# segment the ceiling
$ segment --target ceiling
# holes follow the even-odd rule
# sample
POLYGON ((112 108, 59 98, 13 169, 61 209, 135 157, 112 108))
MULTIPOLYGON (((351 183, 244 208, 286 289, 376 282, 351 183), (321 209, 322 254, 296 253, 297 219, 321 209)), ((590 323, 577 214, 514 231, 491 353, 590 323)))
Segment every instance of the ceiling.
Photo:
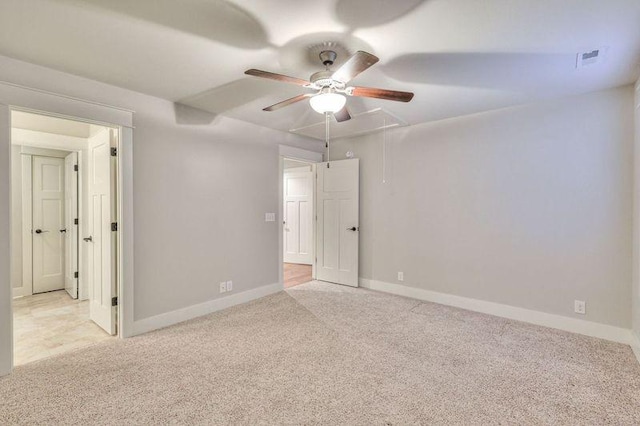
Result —
POLYGON ((13 111, 11 115, 11 127, 15 128, 35 131, 67 136, 71 136, 81 138, 87 138, 91 136, 92 130, 92 125, 87 123, 43 115, 19 111, 13 111))
POLYGON ((305 91, 300 87, 248 77, 242 73, 249 68, 257 68, 304 78, 323 67, 313 57, 319 45, 336 43, 345 51, 365 50, 379 56, 380 62, 356 78, 352 84, 416 92, 411 104, 349 97, 348 104, 353 116, 379 108, 403 122, 412 124, 449 118, 544 99, 599 90, 631 83, 637 79, 640 55, 640 1, 636 0, 314 0, 254 0, 250 2, 211 0, 1 0, 0 5, 0 54, 72 73, 274 129, 289 131, 322 122, 322 117, 311 110, 306 101, 268 114, 261 108, 305 91), (576 69, 576 53, 598 49, 606 53, 601 63, 576 69))

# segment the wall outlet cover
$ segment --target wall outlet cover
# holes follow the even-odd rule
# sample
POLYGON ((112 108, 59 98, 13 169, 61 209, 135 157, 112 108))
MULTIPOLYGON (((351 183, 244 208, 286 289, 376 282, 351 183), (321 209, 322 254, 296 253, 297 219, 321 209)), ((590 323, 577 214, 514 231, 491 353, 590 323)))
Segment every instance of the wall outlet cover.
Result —
POLYGON ((574 309, 575 313, 580 314, 586 314, 586 303, 585 301, 575 300, 574 303, 574 309))
POLYGON ((227 281, 226 284, 226 291, 229 292, 233 290, 233 282, 231 281, 227 281))
POLYGON ((227 291, 226 282, 220 282, 219 290, 221 294, 227 291))
POLYGON ((399 281, 403 281, 404 279, 404 273, 402 272, 398 272, 397 275, 397 280, 399 281))

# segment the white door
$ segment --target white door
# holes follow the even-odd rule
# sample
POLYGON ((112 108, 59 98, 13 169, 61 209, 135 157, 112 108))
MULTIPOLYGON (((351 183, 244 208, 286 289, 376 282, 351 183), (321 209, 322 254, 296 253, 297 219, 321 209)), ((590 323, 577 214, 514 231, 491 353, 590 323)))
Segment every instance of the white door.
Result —
POLYGON ((308 170, 285 172, 283 185, 284 201, 283 211, 284 213, 283 240, 284 251, 283 258, 285 263, 306 264, 311 265, 313 252, 313 173, 308 166, 308 170))
POLYGON ((77 222, 78 218, 78 154, 74 152, 65 157, 65 225, 64 229, 65 243, 65 289, 73 299, 78 298, 78 226, 77 222))
POLYGON ((64 249, 65 238, 63 230, 65 226, 64 221, 64 199, 65 195, 64 170, 64 159, 60 158, 33 156, 32 205, 33 279, 33 293, 41 293, 65 288, 64 269, 65 265, 64 254, 64 249))
POLYGON ((359 159, 354 159, 326 162, 317 165, 317 195, 316 199, 317 229, 317 254, 316 277, 320 280, 357 287, 358 283, 359 210, 359 159))
POLYGON ((88 139, 88 172, 89 214, 88 221, 89 236, 84 238, 85 243, 89 245, 88 252, 88 269, 87 273, 90 304, 90 318, 107 332, 112 335, 116 333, 116 308, 112 303, 112 298, 116 297, 115 274, 114 268, 115 260, 113 254, 115 233, 110 230, 113 216, 112 185, 112 179, 115 175, 112 170, 111 143, 111 131, 106 130, 88 139))

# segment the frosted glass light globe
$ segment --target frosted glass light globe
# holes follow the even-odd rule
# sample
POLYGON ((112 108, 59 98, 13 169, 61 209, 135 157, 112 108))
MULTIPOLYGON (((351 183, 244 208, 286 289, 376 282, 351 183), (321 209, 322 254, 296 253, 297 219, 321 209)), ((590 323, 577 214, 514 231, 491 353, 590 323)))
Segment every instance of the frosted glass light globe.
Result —
POLYGON ((328 112, 335 113, 341 110, 345 105, 346 101, 346 97, 340 94, 336 93, 324 93, 311 97, 309 102, 312 108, 317 112, 323 114, 328 112))

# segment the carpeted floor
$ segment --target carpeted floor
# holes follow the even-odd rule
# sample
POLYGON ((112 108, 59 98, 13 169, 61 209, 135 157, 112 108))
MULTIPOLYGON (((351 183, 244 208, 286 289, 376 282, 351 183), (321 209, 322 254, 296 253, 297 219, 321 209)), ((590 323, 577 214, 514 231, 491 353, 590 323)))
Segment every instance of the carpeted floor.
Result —
POLYGON ((13 375, 0 379, 0 424, 341 424, 374 425, 444 424, 640 424, 640 367, 628 346, 409 299, 358 289, 312 282, 278 294, 136 338, 111 341, 15 368, 13 375))

